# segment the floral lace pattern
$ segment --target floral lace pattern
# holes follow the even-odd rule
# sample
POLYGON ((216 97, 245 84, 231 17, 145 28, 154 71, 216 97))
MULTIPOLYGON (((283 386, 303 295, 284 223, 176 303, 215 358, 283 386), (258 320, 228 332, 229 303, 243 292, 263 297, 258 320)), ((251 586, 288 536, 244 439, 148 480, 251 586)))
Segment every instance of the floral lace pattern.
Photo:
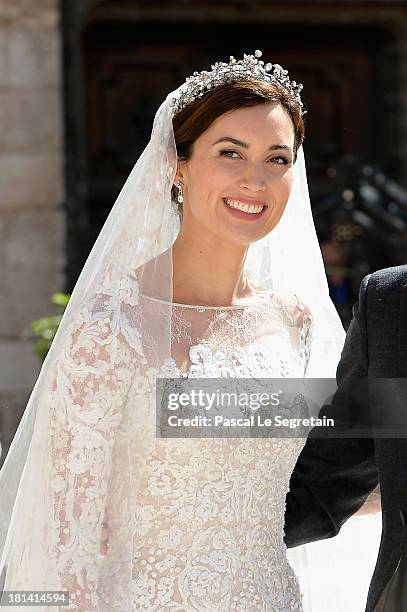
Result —
POLYGON ((109 294, 97 295, 91 307, 82 308, 80 321, 73 321, 66 333, 65 350, 52 375, 48 405, 51 416, 47 470, 51 477, 49 481, 57 533, 45 533, 43 546, 47 547, 54 584, 70 592, 70 605, 63 608, 67 612, 137 611, 154 612, 298 612, 302 611, 299 584, 287 560, 283 538, 285 502, 290 476, 305 439, 243 439, 157 438, 155 430, 155 380, 157 376, 198 377, 303 377, 307 365, 312 323, 310 312, 294 297, 274 296, 259 306, 225 310, 173 307, 172 355, 163 359, 157 352, 161 332, 158 311, 151 330, 142 315, 146 304, 151 321, 152 302, 123 288, 123 305, 109 309, 109 294), (108 549, 102 545, 102 523, 108 523, 108 549))

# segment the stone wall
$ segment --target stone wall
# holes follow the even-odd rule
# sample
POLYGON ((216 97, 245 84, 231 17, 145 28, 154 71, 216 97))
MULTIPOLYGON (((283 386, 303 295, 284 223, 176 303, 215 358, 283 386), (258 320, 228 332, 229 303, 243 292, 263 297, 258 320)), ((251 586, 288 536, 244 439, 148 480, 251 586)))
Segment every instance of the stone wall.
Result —
POLYGON ((51 312, 50 294, 63 288, 64 217, 61 206, 63 202, 63 131, 61 49, 58 0, 0 0, 0 260, 1 264, 0 283, 0 429, 3 451, 0 463, 4 457, 40 368, 40 362, 33 352, 33 343, 23 335, 30 321, 51 312))

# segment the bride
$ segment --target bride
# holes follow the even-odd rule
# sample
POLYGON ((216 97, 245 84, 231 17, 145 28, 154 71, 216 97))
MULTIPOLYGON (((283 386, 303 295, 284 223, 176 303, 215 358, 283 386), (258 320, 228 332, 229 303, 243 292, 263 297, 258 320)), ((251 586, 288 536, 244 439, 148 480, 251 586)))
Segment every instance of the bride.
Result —
POLYGON ((284 544, 284 511, 290 476, 305 441, 304 437, 158 437, 156 428, 156 378, 226 378, 333 377, 345 335, 329 295, 309 202, 302 145, 304 130, 301 89, 279 65, 264 64, 258 51, 239 60, 215 64, 211 70, 193 74, 181 87, 170 93, 156 113, 151 139, 122 189, 81 273, 0 474, 0 552, 5 591, 47 591, 50 610, 181 612, 191 611, 301 612, 302 593, 284 544), (69 592, 69 605, 57 596, 60 591, 69 592))

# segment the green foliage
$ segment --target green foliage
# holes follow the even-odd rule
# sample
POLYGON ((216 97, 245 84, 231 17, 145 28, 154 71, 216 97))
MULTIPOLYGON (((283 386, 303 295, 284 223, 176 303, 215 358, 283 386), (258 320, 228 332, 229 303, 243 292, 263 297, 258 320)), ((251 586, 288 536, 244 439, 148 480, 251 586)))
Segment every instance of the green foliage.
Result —
POLYGON ((51 302, 57 306, 60 312, 54 315, 46 316, 31 322, 28 332, 30 338, 36 338, 34 345, 34 351, 43 362, 47 354, 57 330, 65 309, 70 299, 70 295, 62 293, 54 293, 51 297, 51 302))

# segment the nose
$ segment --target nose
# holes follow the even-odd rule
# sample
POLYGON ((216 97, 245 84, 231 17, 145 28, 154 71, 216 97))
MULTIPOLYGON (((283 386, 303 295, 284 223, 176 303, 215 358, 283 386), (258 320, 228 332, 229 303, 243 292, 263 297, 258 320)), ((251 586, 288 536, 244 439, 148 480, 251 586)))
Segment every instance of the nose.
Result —
POLYGON ((255 192, 262 191, 266 191, 266 184, 264 178, 263 172, 263 168, 259 165, 255 164, 251 164, 250 166, 246 166, 244 174, 242 176, 240 183, 240 187, 245 190, 255 192))

